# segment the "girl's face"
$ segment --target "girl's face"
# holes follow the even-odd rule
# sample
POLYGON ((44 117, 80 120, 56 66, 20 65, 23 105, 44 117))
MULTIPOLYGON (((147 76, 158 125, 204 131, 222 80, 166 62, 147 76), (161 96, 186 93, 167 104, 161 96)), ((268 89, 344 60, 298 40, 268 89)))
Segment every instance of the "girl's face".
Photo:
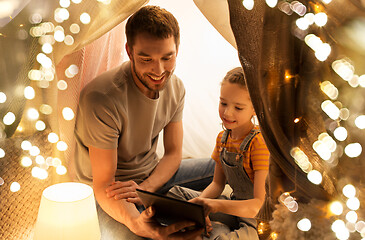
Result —
POLYGON ((232 136, 242 137, 245 134, 252 128, 253 124, 251 121, 252 116, 255 115, 254 109, 251 102, 248 91, 244 88, 237 84, 226 81, 221 84, 219 111, 219 115, 222 121, 225 128, 232 130, 232 136))

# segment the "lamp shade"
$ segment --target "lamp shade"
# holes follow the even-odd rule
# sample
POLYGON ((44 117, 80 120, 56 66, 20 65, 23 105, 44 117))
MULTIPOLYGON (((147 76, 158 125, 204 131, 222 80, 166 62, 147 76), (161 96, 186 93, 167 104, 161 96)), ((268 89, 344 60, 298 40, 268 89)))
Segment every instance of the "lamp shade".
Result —
POLYGON ((100 240, 100 232, 96 209, 96 205, 92 188, 86 184, 73 182, 66 182, 53 185, 47 188, 43 191, 36 224, 34 236, 34 240, 100 240))

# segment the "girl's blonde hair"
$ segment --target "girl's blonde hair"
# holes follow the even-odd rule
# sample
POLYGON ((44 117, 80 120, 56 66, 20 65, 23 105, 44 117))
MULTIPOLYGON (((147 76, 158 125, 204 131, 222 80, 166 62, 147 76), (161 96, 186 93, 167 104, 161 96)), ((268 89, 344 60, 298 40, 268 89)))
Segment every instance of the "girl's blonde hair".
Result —
POLYGON ((247 88, 246 83, 245 76, 242 67, 237 67, 233 69, 229 71, 228 71, 224 78, 223 77, 222 83, 227 82, 231 83, 235 83, 239 85, 244 88, 247 88))

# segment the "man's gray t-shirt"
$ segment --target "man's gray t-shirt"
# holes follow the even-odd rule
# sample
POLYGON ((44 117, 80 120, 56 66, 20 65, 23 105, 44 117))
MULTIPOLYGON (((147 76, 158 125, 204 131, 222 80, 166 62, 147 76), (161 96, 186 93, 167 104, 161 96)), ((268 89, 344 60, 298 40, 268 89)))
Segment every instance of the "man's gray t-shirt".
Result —
POLYGON ((90 159, 88 153, 88 146, 104 149, 113 149, 117 148, 118 156, 117 170, 115 176, 118 181, 135 180, 138 184, 149 176, 159 161, 156 151, 158 136, 165 126, 171 122, 177 122, 182 120, 182 116, 184 104, 185 90, 182 81, 174 75, 170 79, 164 89, 160 91, 158 99, 151 99, 145 96, 138 88, 132 79, 130 61, 124 63, 119 67, 104 73, 85 86, 81 93, 80 97, 75 129, 76 142, 75 157, 75 167, 77 180, 92 185, 92 175, 90 159))

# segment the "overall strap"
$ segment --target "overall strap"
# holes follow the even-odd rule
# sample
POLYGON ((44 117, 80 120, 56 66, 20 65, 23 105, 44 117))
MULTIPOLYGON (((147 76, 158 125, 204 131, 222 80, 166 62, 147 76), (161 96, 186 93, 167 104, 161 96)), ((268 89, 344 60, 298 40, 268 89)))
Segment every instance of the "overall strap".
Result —
POLYGON ((240 146, 241 153, 242 152, 243 152, 247 151, 250 144, 254 137, 259 133, 260 133, 260 130, 258 129, 252 129, 250 132, 245 138, 242 142, 240 146))
POLYGON ((221 142, 222 143, 226 143, 229 135, 230 130, 228 129, 226 129, 222 135, 221 142))

